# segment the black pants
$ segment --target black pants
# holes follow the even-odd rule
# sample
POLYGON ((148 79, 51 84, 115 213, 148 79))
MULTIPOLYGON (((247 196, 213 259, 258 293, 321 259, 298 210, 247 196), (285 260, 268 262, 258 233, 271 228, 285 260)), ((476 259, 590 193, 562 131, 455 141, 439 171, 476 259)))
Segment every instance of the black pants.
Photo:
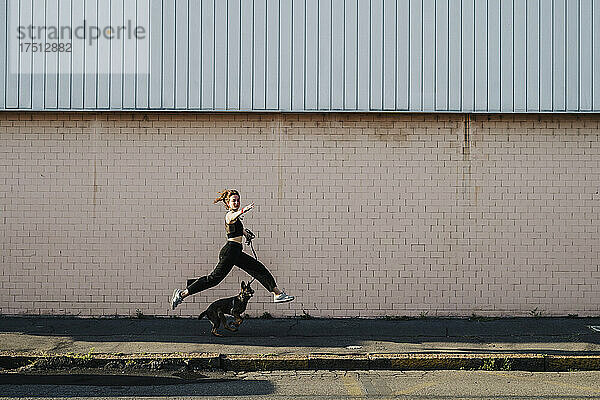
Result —
POLYGON ((215 268, 209 275, 194 279, 187 280, 187 290, 190 295, 194 294, 215 286, 225 278, 231 270, 234 265, 239 267, 257 280, 271 293, 276 285, 274 278, 264 265, 254 258, 242 252, 242 244, 232 241, 228 241, 221 250, 219 256, 219 261, 215 268))

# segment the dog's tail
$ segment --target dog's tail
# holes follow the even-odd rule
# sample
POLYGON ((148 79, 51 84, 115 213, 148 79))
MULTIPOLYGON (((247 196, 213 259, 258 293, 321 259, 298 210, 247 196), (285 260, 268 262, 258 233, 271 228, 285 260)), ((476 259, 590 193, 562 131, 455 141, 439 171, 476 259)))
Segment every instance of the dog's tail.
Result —
POLYGON ((203 311, 198 317, 198 319, 202 319, 205 315, 206 317, 206 311, 203 311))

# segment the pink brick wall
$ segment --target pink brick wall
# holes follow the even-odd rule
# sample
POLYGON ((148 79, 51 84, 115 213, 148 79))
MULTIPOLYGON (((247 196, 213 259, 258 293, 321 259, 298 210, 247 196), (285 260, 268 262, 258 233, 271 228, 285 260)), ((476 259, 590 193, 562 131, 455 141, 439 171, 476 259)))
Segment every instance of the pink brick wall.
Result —
POLYGON ((235 294, 245 274, 237 269, 219 286, 195 296, 171 313, 167 300, 173 288, 182 286, 186 278, 211 272, 225 239, 222 207, 211 203, 219 189, 239 188, 243 205, 253 200, 258 205, 244 221, 258 236, 254 243, 260 259, 271 269, 281 287, 298 298, 295 302, 275 306, 267 292, 256 283, 257 293, 247 313, 258 316, 266 311, 275 316, 303 315, 343 317, 472 315, 527 315, 536 309, 546 315, 600 315, 600 132, 600 115, 475 115, 467 125, 464 115, 382 114, 255 114, 7 113, 0 113, 0 216, 2 223, 0 313, 5 314, 135 315, 137 309, 148 315, 195 315, 214 299, 235 294))

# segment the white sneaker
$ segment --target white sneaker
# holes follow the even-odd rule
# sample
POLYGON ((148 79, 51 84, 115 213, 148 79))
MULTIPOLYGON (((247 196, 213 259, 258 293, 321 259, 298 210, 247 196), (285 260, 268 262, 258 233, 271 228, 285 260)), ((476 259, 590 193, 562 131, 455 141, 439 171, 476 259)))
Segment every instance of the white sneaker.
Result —
POLYGON ((175 289, 171 298, 170 303, 173 311, 183 300, 183 297, 182 299, 181 294, 183 291, 180 289, 175 289))
POLYGON ((277 303, 281 303, 288 302, 294 300, 294 296, 290 296, 285 293, 286 292, 282 292, 278 295, 274 295, 274 302, 277 303))

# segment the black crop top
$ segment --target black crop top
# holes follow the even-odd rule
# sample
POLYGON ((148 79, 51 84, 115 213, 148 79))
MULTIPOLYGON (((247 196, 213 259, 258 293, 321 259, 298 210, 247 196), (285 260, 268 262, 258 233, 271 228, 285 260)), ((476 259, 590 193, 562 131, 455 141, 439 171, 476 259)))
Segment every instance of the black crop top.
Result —
POLYGON ((239 217, 238 217, 234 223, 230 224, 225 223, 226 227, 227 238, 233 238, 241 236, 243 236, 243 225, 239 217))

